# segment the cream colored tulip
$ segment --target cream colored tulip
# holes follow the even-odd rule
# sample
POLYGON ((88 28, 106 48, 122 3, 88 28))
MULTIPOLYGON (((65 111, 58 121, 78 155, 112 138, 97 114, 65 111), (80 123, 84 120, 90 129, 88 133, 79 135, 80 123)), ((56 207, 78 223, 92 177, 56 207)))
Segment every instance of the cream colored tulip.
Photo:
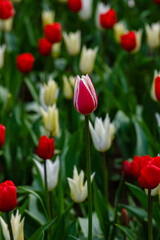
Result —
POLYGON ((82 0, 82 7, 79 13, 79 15, 82 20, 87 20, 91 18, 92 12, 92 6, 93 0, 82 0))
POLYGON ((4 43, 1 47, 0 45, 0 68, 2 68, 4 64, 4 58, 5 54, 6 46, 4 43))
POLYGON ((58 134, 60 129, 59 124, 59 113, 58 109, 57 109, 55 104, 51 107, 49 106, 47 111, 46 111, 42 108, 40 106, 40 108, 42 115, 44 126, 46 130, 50 135, 51 133, 53 137, 56 137, 58 134))
POLYGON ((8 32, 12 30, 13 21, 13 17, 11 17, 5 20, 0 20, 0 30, 5 31, 3 32, 8 32))
POLYGON ((73 94, 75 81, 75 77, 71 76, 70 75, 68 79, 66 75, 63 75, 63 94, 65 98, 69 100, 73 98, 73 94))
POLYGON ((55 58, 59 57, 61 50, 61 42, 57 42, 59 43, 54 43, 52 46, 51 55, 55 58))
POLYGON ((119 43, 120 43, 121 39, 121 35, 125 34, 127 31, 127 30, 126 26, 124 22, 120 21, 120 22, 115 23, 113 27, 114 33, 114 37, 116 42, 119 43))
POLYGON ((80 65, 79 67, 82 74, 90 74, 93 70, 96 57, 98 49, 98 47, 96 47, 93 49, 87 49, 86 46, 83 46, 80 59, 80 65))
POLYGON ((160 76, 160 70, 159 72, 156 70, 154 70, 154 75, 152 84, 150 94, 151 98, 155 101, 157 101, 157 99, 155 93, 155 78, 158 76, 160 76))
POLYGON ((141 46, 142 34, 142 30, 141 29, 137 31, 134 31, 136 35, 136 46, 131 52, 131 53, 135 53, 138 52, 141 46))
MULTIPOLYGON (((71 194, 71 198, 74 202, 79 203, 83 202, 84 201, 85 201, 88 196, 87 187, 87 180, 84 185, 84 172, 82 169, 79 175, 76 167, 75 165, 74 167, 73 176, 73 180, 72 178, 67 178, 70 189, 71 194)), ((95 174, 94 172, 91 176, 91 181, 92 181, 95 174)))
POLYGON ((58 97, 59 91, 58 84, 50 77, 47 85, 45 82, 43 86, 41 86, 40 91, 40 102, 42 106, 45 110, 47 110, 49 106, 53 106, 54 102, 55 104, 58 97))
POLYGON ((89 123, 89 127, 91 135, 92 140, 95 147, 98 151, 103 152, 107 151, 111 146, 112 142, 114 138, 115 133, 115 129, 114 124, 110 123, 110 120, 108 115, 107 113, 104 121, 102 121, 102 118, 100 118, 96 117, 95 122, 95 124, 94 129, 90 121, 89 123))
POLYGON ((64 41, 67 51, 70 55, 76 55, 80 52, 81 40, 81 33, 82 32, 78 31, 74 33, 72 32, 71 31, 68 35, 65 31, 63 34, 64 41))
POLYGON ((110 8, 110 6, 105 4, 102 2, 98 2, 96 10, 96 15, 94 16, 96 16, 95 20, 97 28, 102 29, 100 22, 100 15, 106 13, 110 8))
POLYGON ((148 46, 152 49, 157 48, 160 44, 160 23, 152 23, 152 24, 150 27, 148 24, 145 26, 146 32, 147 42, 148 46))
MULTIPOLYGON (((20 216, 18 209, 16 213, 15 217, 12 213, 11 218, 11 223, 13 234, 14 240, 24 240, 24 229, 23 231, 24 225, 24 217, 21 221, 21 214, 20 216)), ((0 221, 2 229, 3 234, 6 240, 10 240, 10 236, 8 228, 8 226, 2 218, 3 217, 0 217, 0 221)))
POLYGON ((42 24, 44 28, 47 24, 51 24, 54 23, 55 13, 54 11, 50 10, 45 10, 43 11, 42 12, 42 24))

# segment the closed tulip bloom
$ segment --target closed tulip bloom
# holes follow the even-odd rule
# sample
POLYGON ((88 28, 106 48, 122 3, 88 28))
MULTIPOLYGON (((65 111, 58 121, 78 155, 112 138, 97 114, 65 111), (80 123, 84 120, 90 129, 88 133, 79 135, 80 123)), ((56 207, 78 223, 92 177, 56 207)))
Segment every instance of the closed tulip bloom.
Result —
POLYGON ((38 43, 38 47, 39 53, 43 56, 49 56, 51 52, 52 46, 52 44, 45 38, 41 38, 43 39, 40 39, 38 43))
POLYGON ((130 218, 126 209, 124 207, 121 212, 120 219, 120 224, 123 226, 128 227, 129 226, 130 218))
MULTIPOLYGON (((50 161, 52 160, 47 159, 46 161, 47 175, 48 191, 52 191, 57 185, 58 181, 59 170, 60 164, 59 160, 59 156, 57 156, 55 162, 50 161)), ((34 161, 38 169, 42 179, 44 186, 45 184, 44 167, 44 164, 42 164, 35 160, 36 161, 34 161)))
POLYGON ((80 63, 79 67, 82 74, 90 74, 93 70, 96 57, 98 49, 98 47, 96 47, 93 49, 89 48, 88 50, 86 47, 87 46, 83 46, 80 59, 80 63))
POLYGON ((114 24, 113 28, 114 32, 114 37, 116 42, 119 43, 120 43, 121 37, 124 33, 125 35, 126 30, 127 32, 126 25, 121 21, 120 22, 116 22, 118 23, 114 24))
POLYGON ((54 140, 53 138, 49 139, 46 135, 44 135, 40 138, 38 147, 37 151, 37 155, 41 158, 45 160, 47 159, 51 159, 53 157, 54 151, 54 140))
POLYGON ((12 181, 6 181, 0 184, 0 211, 3 212, 9 212, 13 210, 17 205, 17 189, 12 181))
POLYGON ((90 121, 89 123, 89 127, 93 143, 95 147, 98 151, 103 152, 107 151, 111 146, 112 142, 114 138, 115 133, 115 129, 114 124, 110 123, 110 120, 108 115, 107 113, 104 121, 102 121, 102 118, 100 118, 96 117, 95 122, 95 124, 94 129, 90 121))
POLYGON ((131 176, 135 178, 136 179, 138 179, 140 176, 142 168, 148 165, 152 159, 150 156, 146 155, 144 156, 134 156, 133 160, 130 165, 130 170, 131 176))
MULTIPOLYGON (((11 225, 13 233, 14 240, 24 240, 24 217, 21 221, 21 213, 20 215, 18 209, 16 213, 15 217, 12 213, 11 218, 11 225)), ((8 226, 2 218, 0 216, 0 221, 2 229, 3 235, 6 238, 4 239, 10 240, 10 235, 8 230, 8 226)))
POLYGON ((4 127, 1 123, 0 126, 0 149, 2 147, 5 141, 5 125, 4 127))
POLYGON ((152 23, 152 25, 151 26, 147 25, 149 24, 145 25, 146 32, 147 42, 148 46, 152 49, 157 48, 160 44, 160 23, 152 23))
POLYGON ((52 24, 47 24, 44 29, 45 36, 49 42, 50 41, 52 44, 55 43, 60 42, 62 38, 61 28, 61 24, 57 22, 52 24))
POLYGON ((4 20, 9 18, 13 16, 14 14, 14 8, 12 2, 8 0, 0 0, 0 19, 3 19, 4 20))
POLYGON ((30 53, 24 53, 19 55, 18 55, 16 59, 16 61, 17 67, 19 71, 25 74, 29 73, 32 70, 34 63, 35 60, 32 54, 30 53))
POLYGON ((68 79, 66 75, 63 75, 63 92, 64 98, 68 99, 69 100, 73 98, 73 92, 75 81, 75 77, 71 76, 68 77, 68 79))
POLYGON ((113 28, 114 24, 117 22, 117 18, 116 13, 114 9, 110 8, 106 13, 100 14, 100 23, 102 27, 106 29, 110 29, 113 28))
POLYGON ((68 34, 65 32, 64 31, 63 36, 65 44, 67 51, 70 55, 74 55, 73 56, 78 54, 80 52, 81 40, 81 33, 82 32, 78 31, 74 33, 72 33, 72 32, 68 34))
POLYGON ((47 24, 51 24, 54 23, 55 12, 51 10, 46 10, 42 11, 42 24, 44 28, 47 24))
MULTIPOLYGON (((86 180, 84 184, 84 171, 81 170, 80 174, 79 175, 76 167, 75 165, 74 167, 73 175, 73 179, 71 178, 67 178, 70 189, 71 194, 71 198, 74 202, 79 203, 80 203, 86 200, 88 196, 87 187, 87 182, 86 180)), ((91 181, 92 181, 95 174, 93 173, 91 176, 91 181)))
POLYGON ((10 32, 12 29, 13 21, 13 17, 9 18, 5 20, 1 20, 0 23, 0 30, 4 31, 5 32, 10 32))
POLYGON ((134 31, 129 31, 129 32, 122 35, 121 36, 121 45, 124 50, 128 51, 132 51, 136 48, 137 44, 136 39, 136 35, 134 31))
POLYGON ((40 92, 40 102, 42 106, 45 110, 47 110, 49 106, 53 106, 54 103, 56 103, 58 97, 59 91, 58 85, 55 80, 52 79, 52 77, 50 77, 48 83, 46 84, 45 82, 42 87, 41 85, 40 92))
POLYGON ((49 106, 47 111, 46 111, 42 108, 40 108, 42 115, 44 126, 47 132, 51 134, 52 134, 53 137, 56 137, 58 134, 60 129, 59 124, 59 113, 58 109, 57 109, 55 104, 51 107, 49 106))
POLYGON ((156 69, 154 72, 154 76, 151 89, 150 93, 151 97, 154 101, 160 101, 160 71, 159 73, 156 69))
POLYGON ((87 20, 91 18, 92 12, 92 6, 93 0, 89 0, 85 1, 87 0, 82 0, 82 7, 79 13, 80 18, 83 20, 87 20))
POLYGON ((51 55, 55 58, 59 57, 61 50, 61 42, 57 42, 59 43, 54 43, 52 46, 51 55))
POLYGON ((0 45, 0 69, 3 67, 4 63, 4 58, 6 49, 6 45, 4 43, 1 47, 0 45))
POLYGON ((88 74, 85 77, 84 74, 81 78, 77 75, 75 82, 73 99, 73 103, 75 108, 78 112, 82 114, 87 115, 91 113, 96 109, 98 104, 98 100, 96 92, 92 82, 88 74))
POLYGON ((68 6, 71 11, 76 13, 80 11, 82 7, 82 0, 68 0, 68 6))
POLYGON ((105 4, 101 2, 98 2, 96 10, 96 18, 95 19, 97 28, 101 29, 102 28, 101 24, 100 19, 101 14, 104 14, 108 12, 110 8, 110 6, 105 4))

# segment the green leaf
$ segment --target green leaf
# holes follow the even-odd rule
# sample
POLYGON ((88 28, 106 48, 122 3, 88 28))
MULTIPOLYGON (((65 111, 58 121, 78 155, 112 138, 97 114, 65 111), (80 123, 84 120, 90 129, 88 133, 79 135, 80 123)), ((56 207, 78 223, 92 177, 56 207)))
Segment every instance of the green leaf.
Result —
POLYGON ((137 240, 137 238, 134 232, 129 229, 128 228, 118 224, 115 224, 115 226, 121 230, 130 240, 137 240))
POLYGON ((29 78, 25 78, 25 80, 24 80, 32 96, 35 102, 36 101, 38 104, 39 102, 39 97, 37 91, 36 93, 36 88, 33 83, 29 78))
POLYGON ((123 204, 119 204, 120 207, 124 208, 128 211, 130 212, 137 217, 143 219, 147 219, 148 217, 148 215, 146 211, 139 207, 135 206, 130 206, 123 204))

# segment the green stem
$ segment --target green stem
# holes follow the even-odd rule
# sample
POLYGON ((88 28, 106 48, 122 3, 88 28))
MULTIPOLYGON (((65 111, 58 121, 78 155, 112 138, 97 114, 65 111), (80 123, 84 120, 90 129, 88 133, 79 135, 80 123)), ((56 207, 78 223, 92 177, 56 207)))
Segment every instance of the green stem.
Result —
POLYGON ((13 235, 12 227, 11 224, 9 214, 9 212, 6 212, 7 221, 8 223, 8 227, 10 235, 10 239, 13 240, 14 240, 13 235))
POLYGON ((47 174, 47 165, 46 161, 48 160, 44 160, 44 172, 45 184, 45 188, 46 202, 47 210, 49 218, 50 218, 49 203, 49 194, 48 189, 47 174))
POLYGON ((53 198, 52 191, 50 191, 49 194, 50 207, 51 217, 52 219, 54 217, 53 212, 53 198))
POLYGON ((85 130, 86 146, 86 157, 87 173, 87 179, 88 195, 88 240, 92 240, 92 197, 91 180, 91 168, 90 151, 90 144, 89 127, 89 117, 87 114, 85 117, 85 130))
POLYGON ((103 164, 102 168, 103 170, 103 174, 104 188, 104 193, 107 206, 108 206, 108 170, 106 161, 106 157, 105 153, 106 152, 102 153, 103 160, 103 164))
POLYGON ((151 189, 149 189, 148 192, 148 240, 153 240, 152 225, 152 202, 151 189))

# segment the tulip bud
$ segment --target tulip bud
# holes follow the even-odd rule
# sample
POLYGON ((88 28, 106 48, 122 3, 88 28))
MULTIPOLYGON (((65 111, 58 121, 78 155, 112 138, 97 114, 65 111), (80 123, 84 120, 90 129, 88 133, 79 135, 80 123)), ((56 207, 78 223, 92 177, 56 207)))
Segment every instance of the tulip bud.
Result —
POLYGON ((98 100, 97 95, 92 82, 88 74, 85 77, 84 74, 81 78, 77 75, 75 82, 74 91, 73 101, 75 109, 80 113, 86 115, 90 114, 91 113, 96 109, 98 104, 98 100))
POLYGON ((46 56, 50 55, 52 47, 52 44, 45 38, 43 38, 39 40, 38 44, 38 48, 39 52, 42 56, 46 56))
POLYGON ((9 18, 13 16, 14 14, 14 8, 12 2, 8 0, 0 0, 0 19, 3 19, 4 20, 9 18))
POLYGON ((34 60, 35 62, 33 55, 30 53, 25 53, 18 55, 16 59, 16 61, 17 67, 19 71, 25 74, 29 73, 32 69, 34 64, 34 60))
MULTIPOLYGON (((71 198, 74 202, 79 203, 83 202, 84 201, 85 201, 88 196, 87 187, 87 180, 84 185, 84 171, 81 171, 79 175, 76 167, 77 166, 74 166, 73 177, 73 179, 69 178, 67 178, 71 193, 71 198)), ((91 176, 91 181, 92 181, 95 174, 94 172, 91 176)))
POLYGON ((90 19, 92 12, 92 6, 93 0, 89 0, 85 1, 87 0, 82 0, 82 7, 79 13, 79 15, 82 20, 86 20, 90 19))
POLYGON ((120 219, 120 224, 123 226, 128 227, 129 226, 130 218, 126 209, 123 208, 121 212, 120 219))
POLYGON ((81 44, 81 33, 82 32, 78 31, 74 33, 72 33, 72 32, 68 34, 65 32, 64 31, 63 36, 65 44, 67 50, 70 55, 77 55, 79 53, 81 44))
POLYGON ((54 140, 53 138, 49 139, 46 135, 44 135, 40 138, 38 147, 37 151, 37 155, 41 158, 45 160, 47 159, 51 159, 53 157, 54 151, 54 140))
POLYGON ((151 97, 154 101, 160 101, 160 71, 159 73, 156 69, 154 72, 154 77, 150 93, 151 97))
POLYGON ((61 48, 61 42, 57 43, 54 43, 52 46, 52 48, 51 53, 54 58, 55 58, 59 57, 61 48))
POLYGON ((125 34, 126 30, 126 25, 122 22, 117 22, 113 27, 114 33, 114 37, 116 42, 119 43, 120 43, 121 36, 124 34, 125 34))
POLYGON ((0 69, 3 67, 4 63, 4 58, 5 54, 6 46, 4 43, 1 47, 0 45, 0 69))
POLYGON ((110 123, 110 120, 108 114, 106 114, 106 117, 103 123, 102 118, 100 118, 96 117, 95 122, 95 127, 92 126, 91 122, 89 122, 89 127, 91 135, 92 140, 95 147, 98 151, 103 152, 107 151, 111 146, 112 142, 114 138, 115 133, 115 129, 114 124, 110 123))
POLYGON ((80 65, 79 67, 82 74, 90 74, 93 70, 96 57, 98 49, 98 47, 96 47, 93 49, 87 49, 86 46, 83 46, 80 59, 80 65))
POLYGON ((69 100, 73 98, 73 92, 75 81, 75 77, 71 76, 68 78, 67 77, 65 74, 63 77, 63 94, 65 98, 69 100))
POLYGON ((1 123, 0 126, 0 149, 2 147, 5 141, 5 125, 4 127, 1 123))
POLYGON ((17 205, 17 189, 12 181, 6 181, 0 184, 0 211, 3 212, 9 212, 13 210, 17 205))
POLYGON ((100 14, 100 23, 103 28, 108 29, 112 28, 117 21, 116 13, 115 10, 110 8, 106 13, 100 14))
POLYGON ((49 42, 50 41, 52 44, 55 43, 60 42, 62 38, 61 29, 61 24, 57 22, 53 24, 47 24, 44 29, 45 36, 49 42))
POLYGON ((42 115, 45 128, 47 132, 49 132, 50 135, 51 133, 53 137, 56 137, 58 134, 60 129, 59 128, 59 115, 58 108, 57 110, 55 103, 51 108, 49 105, 47 112, 42 109, 44 108, 40 108, 42 115))
POLYGON ((147 42, 148 46, 152 49, 157 48, 160 44, 160 23, 152 23, 152 25, 151 26, 147 25, 149 24, 145 25, 146 32, 147 42))
POLYGON ((82 0, 68 0, 68 6, 71 11, 76 12, 76 13, 80 11, 82 7, 82 0))
POLYGON ((43 29, 47 24, 51 24, 54 23, 55 12, 51 10, 45 10, 43 11, 42 12, 42 21, 43 29))
POLYGON ((12 29, 13 21, 13 17, 11 17, 5 20, 1 20, 0 23, 0 29, 5 32, 10 32, 12 29))
POLYGON ((127 51, 131 51, 135 49, 136 47, 136 35, 134 31, 131 31, 127 33, 122 35, 121 38, 121 44, 122 48, 126 50, 127 51))

